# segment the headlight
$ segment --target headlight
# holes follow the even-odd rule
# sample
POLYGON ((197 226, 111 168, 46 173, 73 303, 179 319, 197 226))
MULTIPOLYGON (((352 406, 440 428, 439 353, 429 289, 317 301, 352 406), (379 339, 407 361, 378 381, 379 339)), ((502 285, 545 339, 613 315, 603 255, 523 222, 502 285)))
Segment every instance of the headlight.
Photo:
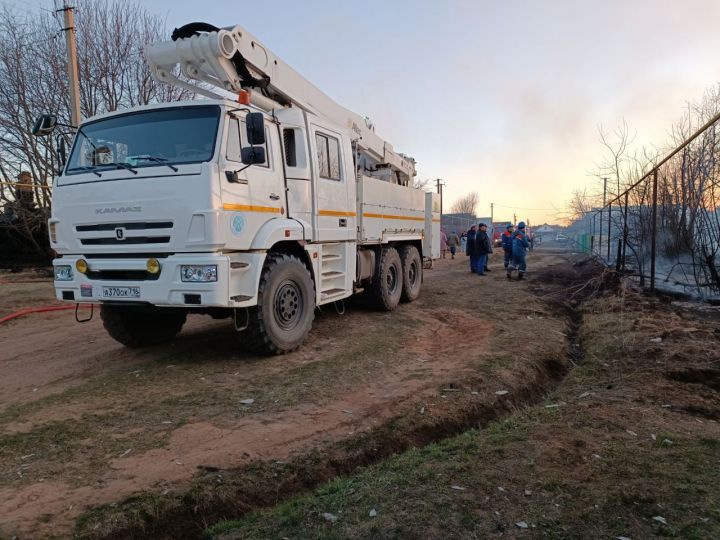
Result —
POLYGON ((217 282, 217 265, 181 265, 181 281, 186 282, 217 282))
POLYGON ((62 265, 54 267, 55 279, 57 281, 73 281, 73 273, 71 265, 62 265))

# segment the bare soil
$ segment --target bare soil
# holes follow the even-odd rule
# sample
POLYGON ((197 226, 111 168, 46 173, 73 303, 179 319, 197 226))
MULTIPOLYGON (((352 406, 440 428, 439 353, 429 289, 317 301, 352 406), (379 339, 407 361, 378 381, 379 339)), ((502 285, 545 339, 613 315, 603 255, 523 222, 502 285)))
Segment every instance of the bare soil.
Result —
POLYGON ((226 540, 270 538, 384 539, 397 538, 670 538, 715 539, 720 537, 720 467, 719 321, 704 310, 639 293, 606 270, 582 266, 559 265, 542 272, 531 285, 539 295, 555 302, 578 303, 569 332, 577 334, 578 354, 574 355, 574 366, 543 401, 517 410, 499 421, 417 449, 411 449, 349 475, 336 478, 314 490, 210 528, 205 537, 226 540))
MULTIPOLYGON (((494 272, 483 278, 469 273, 464 255, 455 260, 442 260, 426 273, 421 299, 389 313, 373 312, 352 303, 343 317, 328 305, 317 318, 307 344, 291 355, 267 358, 249 355, 229 323, 192 315, 179 338, 169 344, 138 350, 125 349, 107 336, 97 315, 90 323, 77 324, 71 311, 32 315, 0 326, 0 534, 61 538, 71 533, 75 519, 90 508, 141 493, 167 494, 185 490, 199 471, 242 467, 260 460, 279 461, 370 433, 408 414, 422 423, 456 413, 470 402, 505 411, 512 406, 513 388, 524 388, 529 375, 538 372, 546 382, 545 359, 564 357, 566 319, 530 294, 525 283, 507 282, 498 262, 493 261, 494 272), (540 342, 520 343, 509 353, 507 343, 516 324, 544 338, 540 342)), ((47 282, 3 284, 0 305, 4 311, 54 303, 51 283, 47 282)), ((537 267, 558 260, 555 254, 536 254, 529 262, 537 267)))

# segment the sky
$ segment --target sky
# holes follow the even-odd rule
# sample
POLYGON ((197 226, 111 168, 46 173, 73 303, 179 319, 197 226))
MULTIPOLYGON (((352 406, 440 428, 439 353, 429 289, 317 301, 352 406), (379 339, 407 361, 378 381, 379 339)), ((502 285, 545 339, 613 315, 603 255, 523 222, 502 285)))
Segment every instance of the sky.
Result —
POLYGON ((241 24, 281 58, 342 105, 373 120, 377 133, 400 151, 416 158, 419 178, 443 179, 446 211, 456 198, 475 190, 480 196, 479 216, 488 216, 493 201, 496 221, 517 217, 538 224, 563 217, 573 189, 593 188, 595 164, 604 158, 597 129, 611 130, 626 121, 637 145, 663 145, 673 122, 681 117, 688 101, 698 100, 706 89, 720 81, 720 32, 716 29, 720 14, 719 0, 573 0, 477 0, 413 1, 275 0, 266 3, 217 0, 201 3, 172 0, 143 0, 143 7, 166 18, 169 29, 197 20, 221 26, 241 24))

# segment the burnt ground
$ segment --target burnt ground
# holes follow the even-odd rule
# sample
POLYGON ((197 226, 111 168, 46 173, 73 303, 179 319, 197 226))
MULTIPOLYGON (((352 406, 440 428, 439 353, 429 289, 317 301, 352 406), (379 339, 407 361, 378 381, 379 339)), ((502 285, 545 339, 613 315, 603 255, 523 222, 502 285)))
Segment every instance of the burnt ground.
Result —
MULTIPOLYGON (((528 283, 507 282, 496 259, 493 273, 484 278, 468 273, 466 257, 438 262, 426 274, 422 298, 391 313, 380 313, 350 304, 341 316, 331 306, 322 308, 306 345, 291 355, 267 358, 248 354, 229 323, 194 315, 175 342, 140 350, 125 349, 105 335, 99 317, 86 324, 77 324, 71 311, 32 315, 0 325, 0 536, 16 534, 21 538, 65 537, 72 533, 98 537, 198 537, 207 526, 278 502, 406 450, 425 445, 489 423, 541 398, 561 380, 570 363, 568 313, 537 295, 528 283)), ((5 314, 16 308, 53 303, 50 282, 3 283, 0 305, 5 314)), ((532 270, 560 261, 559 254, 537 252, 528 260, 532 270)))

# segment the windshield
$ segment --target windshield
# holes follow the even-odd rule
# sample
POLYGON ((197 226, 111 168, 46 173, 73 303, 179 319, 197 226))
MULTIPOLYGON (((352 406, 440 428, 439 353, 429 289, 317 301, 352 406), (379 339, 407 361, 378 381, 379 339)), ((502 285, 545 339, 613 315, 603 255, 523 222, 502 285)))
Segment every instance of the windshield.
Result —
POLYGON ((69 175, 85 173, 92 170, 96 175, 109 170, 173 165, 206 162, 213 157, 220 112, 219 106, 192 106, 188 107, 163 109, 126 114, 100 120, 83 125, 78 132, 65 173, 69 175))

